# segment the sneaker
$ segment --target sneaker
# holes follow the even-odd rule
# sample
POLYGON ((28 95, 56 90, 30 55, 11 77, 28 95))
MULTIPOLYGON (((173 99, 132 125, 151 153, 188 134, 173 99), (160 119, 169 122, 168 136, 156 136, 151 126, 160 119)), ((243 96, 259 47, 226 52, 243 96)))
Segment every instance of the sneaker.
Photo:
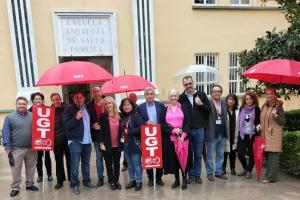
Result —
POLYGON ((37 181, 38 182, 42 182, 43 181, 43 177, 42 176, 38 176, 37 181))
POLYGON ((77 195, 81 194, 80 193, 79 186, 74 186, 72 189, 74 194, 77 195))
POLYGON ((245 178, 247 179, 251 179, 252 177, 252 176, 251 172, 247 172, 245 178))
POLYGON ((244 176, 248 173, 246 172, 248 171, 244 170, 240 172, 236 175, 240 176, 244 176))
POLYGON ((217 178, 224 179, 228 179, 228 178, 225 174, 221 174, 217 175, 216 173, 215 177, 217 178))
POLYGON ((96 187, 93 183, 89 182, 90 183, 85 183, 84 186, 86 188, 96 188, 96 187))
POLYGON ((208 180, 213 181, 215 180, 213 174, 208 174, 207 177, 208 180))
POLYGON ((196 176, 195 178, 195 182, 199 184, 202 184, 202 180, 200 176, 196 176))

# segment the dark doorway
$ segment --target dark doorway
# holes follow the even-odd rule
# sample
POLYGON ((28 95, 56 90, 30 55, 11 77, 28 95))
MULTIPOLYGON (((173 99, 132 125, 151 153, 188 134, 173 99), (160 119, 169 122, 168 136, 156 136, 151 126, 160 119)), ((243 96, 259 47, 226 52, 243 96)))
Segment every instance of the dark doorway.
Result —
MULTIPOLYGON (((104 83, 98 82, 100 83, 82 84, 77 84, 64 86, 62 87, 63 101, 67 103, 67 104, 72 103, 72 96, 75 92, 80 91, 84 93, 87 102, 91 100, 91 96, 90 91, 92 87, 96 86, 100 86, 104 83)), ((71 61, 86 61, 94 63, 101 66, 105 69, 112 74, 113 74, 112 61, 112 57, 110 56, 96 56, 92 57, 59 57, 59 63, 61 63, 71 61)))

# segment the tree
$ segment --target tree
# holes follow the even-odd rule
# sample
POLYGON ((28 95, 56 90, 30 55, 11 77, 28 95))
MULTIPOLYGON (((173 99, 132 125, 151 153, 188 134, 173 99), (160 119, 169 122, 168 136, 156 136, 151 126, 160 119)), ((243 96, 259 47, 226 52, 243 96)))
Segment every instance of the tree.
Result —
MULTIPOLYGON (((250 50, 244 50, 239 53, 240 71, 241 72, 245 71, 252 66, 260 62, 267 60, 279 58, 295 60, 300 61, 300 0, 276 0, 290 25, 286 31, 281 31, 277 32, 275 28, 271 31, 267 31, 265 36, 257 39, 256 43, 254 48, 250 50)), ((293 85, 279 84, 273 84, 272 86, 278 90, 280 95, 284 95, 287 100, 290 94, 299 94, 300 86, 293 85)), ((265 94, 265 88, 272 85, 264 82, 259 81, 254 88, 248 88, 256 91, 258 95, 265 94)), ((250 80, 244 77, 243 78, 243 83, 246 84, 250 80)))

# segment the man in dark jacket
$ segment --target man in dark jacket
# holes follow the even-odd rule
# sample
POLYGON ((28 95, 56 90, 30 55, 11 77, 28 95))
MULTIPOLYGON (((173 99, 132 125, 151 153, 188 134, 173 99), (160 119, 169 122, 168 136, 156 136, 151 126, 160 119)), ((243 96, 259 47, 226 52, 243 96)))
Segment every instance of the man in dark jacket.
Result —
POLYGON ((99 140, 98 140, 100 132, 100 128, 99 121, 100 117, 104 110, 104 106, 101 89, 97 86, 92 88, 92 98, 93 98, 91 102, 87 104, 87 109, 90 110, 90 116, 92 121, 96 122, 95 126, 91 128, 91 134, 94 147, 96 154, 96 163, 97 175, 98 179, 97 186, 101 187, 104 183, 104 177, 103 172, 104 174, 103 153, 100 151, 99 146, 99 140))
MULTIPOLYGON (((145 89, 144 94, 146 101, 147 102, 143 103, 137 107, 137 111, 142 117, 145 124, 151 124, 155 125, 156 124, 160 124, 160 118, 161 112, 164 108, 164 104, 158 101, 154 100, 155 96, 155 92, 153 88, 150 87, 145 89)), ((156 171, 156 183, 161 186, 165 185, 161 178, 163 173, 163 169, 159 167, 156 171)), ((148 186, 152 186, 154 185, 153 178, 153 169, 146 169, 147 173, 149 182, 148 181, 148 186)))
POLYGON ((201 177, 202 161, 202 152, 204 140, 204 128, 206 127, 207 123, 208 116, 210 112, 210 105, 206 94, 202 91, 197 91, 194 86, 194 82, 191 76, 185 76, 182 80, 185 91, 179 96, 179 102, 184 105, 185 105, 189 112, 191 121, 191 128, 192 128, 190 136, 189 135, 190 141, 190 147, 192 151, 192 156, 193 160, 191 161, 192 166, 189 166, 188 175, 189 177, 188 182, 190 183, 194 181, 201 185, 202 181, 201 177))
POLYGON ((81 160, 82 175, 83 179, 83 183, 84 187, 89 188, 95 188, 96 186, 91 183, 90 174, 90 167, 91 145, 92 141, 90 127, 95 125, 95 122, 91 121, 90 115, 90 111, 86 108, 85 104, 85 98, 82 92, 78 92, 73 95, 73 104, 65 109, 63 115, 63 119, 67 132, 68 143, 71 156, 71 185, 73 189, 74 194, 78 195, 80 193, 79 186, 78 171, 80 160, 81 160))
POLYGON ((55 108, 55 125, 54 146, 54 150, 56 165, 56 170, 57 184, 55 185, 55 189, 59 189, 63 186, 63 182, 67 179, 66 178, 64 167, 64 155, 66 159, 67 173, 67 177, 69 181, 71 180, 70 173, 71 163, 70 158, 70 154, 68 145, 67 141, 66 132, 63 122, 63 112, 65 108, 66 107, 62 104, 62 100, 60 94, 56 93, 52 93, 50 97, 52 104, 55 108))

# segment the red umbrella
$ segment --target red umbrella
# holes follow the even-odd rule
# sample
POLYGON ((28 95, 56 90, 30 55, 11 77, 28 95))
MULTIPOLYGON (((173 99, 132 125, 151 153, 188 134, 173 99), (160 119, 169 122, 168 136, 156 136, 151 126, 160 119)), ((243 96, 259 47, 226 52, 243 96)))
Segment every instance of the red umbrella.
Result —
POLYGON ((261 62, 255 65, 243 73, 244 76, 250 78, 271 83, 280 83, 287 84, 300 85, 300 62, 295 61, 286 59, 273 59, 275 60, 270 60, 261 62))
POLYGON ((261 136, 256 136, 253 145, 253 152, 255 164, 258 180, 259 181, 261 171, 263 163, 264 157, 264 151, 265 145, 264 138, 261 136))
POLYGON ((44 73, 36 84, 36 86, 57 85, 79 84, 86 83, 101 82, 109 80, 114 77, 102 67, 93 63, 89 62, 79 61, 71 61, 67 62, 61 63, 49 69, 44 73))
POLYGON ((148 81, 142 77, 135 75, 120 75, 111 80, 107 81, 102 85, 101 90, 104 94, 110 94, 127 92, 140 91, 141 91, 148 87, 151 87, 155 89, 155 87, 148 81))

